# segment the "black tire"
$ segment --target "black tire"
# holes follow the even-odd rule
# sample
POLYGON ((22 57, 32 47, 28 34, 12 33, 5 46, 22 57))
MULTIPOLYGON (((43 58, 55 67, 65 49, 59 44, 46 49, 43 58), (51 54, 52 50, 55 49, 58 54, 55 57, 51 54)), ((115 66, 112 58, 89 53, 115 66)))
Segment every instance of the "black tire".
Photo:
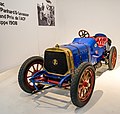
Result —
POLYGON ((112 46, 109 53, 108 60, 108 66, 109 70, 113 70, 115 68, 117 57, 117 50, 115 46, 112 46))
POLYGON ((110 47, 112 43, 111 39, 108 38, 108 44, 110 47))
MULTIPOLYGON (((30 83, 29 78, 31 77, 37 72, 41 70, 42 70, 43 66, 43 58, 39 56, 35 56, 28 58, 22 65, 19 71, 18 76, 18 81, 19 85, 23 91, 28 92, 26 93, 31 93, 35 90, 34 86, 30 83)), ((36 86, 39 87, 37 88, 41 89, 45 86, 40 84, 36 86)))
POLYGON ((72 78, 70 91, 71 99, 73 104, 78 107, 82 107, 87 104, 87 103, 91 97, 91 95, 92 95, 95 83, 95 70, 93 66, 89 63, 83 62, 85 63, 81 63, 81 64, 75 72, 74 76, 72 78), (87 73, 87 75, 84 74, 87 73), (83 92, 84 90, 84 94, 83 92), (85 95, 82 95, 83 94, 85 95))

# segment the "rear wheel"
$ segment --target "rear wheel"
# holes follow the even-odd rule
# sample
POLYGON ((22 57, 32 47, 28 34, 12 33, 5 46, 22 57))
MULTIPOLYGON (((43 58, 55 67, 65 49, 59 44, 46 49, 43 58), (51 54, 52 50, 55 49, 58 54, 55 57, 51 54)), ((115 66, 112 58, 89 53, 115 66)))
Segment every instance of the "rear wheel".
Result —
MULTIPOLYGON (((33 56, 35 57, 31 57, 26 60, 22 65, 19 71, 18 77, 18 81, 20 86, 22 90, 28 93, 32 93, 35 89, 32 82, 29 80, 35 73, 42 70, 43 68, 43 58, 39 56, 33 56)), ((45 86, 44 85, 38 84, 36 84, 39 89, 41 89, 45 86)))
POLYGON ((89 100, 92 94, 94 88, 95 80, 95 71, 93 66, 89 63, 82 63, 78 68, 76 71, 75 75, 72 78, 71 86, 70 91, 71 99, 73 104, 78 107, 83 107, 89 100))
POLYGON ((117 54, 117 50, 115 46, 112 46, 110 50, 109 56, 108 59, 108 64, 109 70, 113 70, 116 64, 117 54))

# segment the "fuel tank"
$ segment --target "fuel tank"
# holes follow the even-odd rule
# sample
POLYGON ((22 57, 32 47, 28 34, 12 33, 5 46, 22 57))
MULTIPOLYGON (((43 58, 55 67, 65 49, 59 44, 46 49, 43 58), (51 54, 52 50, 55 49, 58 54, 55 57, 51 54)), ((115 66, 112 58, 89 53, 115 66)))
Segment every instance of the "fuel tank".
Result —
POLYGON ((82 62, 87 62, 91 61, 91 58, 92 46, 94 46, 95 42, 96 41, 92 38, 75 38, 72 43, 65 45, 64 45, 61 47, 68 48, 70 50, 71 50, 73 57, 74 65, 76 69, 82 62))

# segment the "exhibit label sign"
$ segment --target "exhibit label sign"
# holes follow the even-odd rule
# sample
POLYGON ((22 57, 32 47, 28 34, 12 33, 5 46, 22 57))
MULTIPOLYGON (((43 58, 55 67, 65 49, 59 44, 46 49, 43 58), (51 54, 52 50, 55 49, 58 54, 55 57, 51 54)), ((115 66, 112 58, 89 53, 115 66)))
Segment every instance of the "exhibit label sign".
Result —
POLYGON ((19 21, 25 22, 27 18, 29 15, 28 13, 23 12, 16 10, 7 8, 5 3, 0 1, 0 26, 3 25, 1 26, 11 25, 15 26, 13 25, 19 25, 19 21))

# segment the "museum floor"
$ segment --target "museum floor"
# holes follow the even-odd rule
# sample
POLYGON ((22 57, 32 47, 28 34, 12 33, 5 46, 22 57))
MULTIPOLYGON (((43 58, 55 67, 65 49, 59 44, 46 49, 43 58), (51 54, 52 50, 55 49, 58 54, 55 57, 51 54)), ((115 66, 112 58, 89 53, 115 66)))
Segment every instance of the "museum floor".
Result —
POLYGON ((116 67, 113 71, 106 71, 106 67, 105 66, 101 68, 97 71, 96 82, 94 91, 92 96, 88 104, 82 108, 78 108, 74 106, 71 102, 69 95, 69 91, 67 90, 60 89, 56 88, 52 88, 44 91, 42 93, 38 93, 33 95, 28 94, 22 91, 18 85, 17 79, 17 75, 19 67, 9 70, 0 74, 0 114, 120 114, 120 65, 120 59, 118 59, 116 67))

